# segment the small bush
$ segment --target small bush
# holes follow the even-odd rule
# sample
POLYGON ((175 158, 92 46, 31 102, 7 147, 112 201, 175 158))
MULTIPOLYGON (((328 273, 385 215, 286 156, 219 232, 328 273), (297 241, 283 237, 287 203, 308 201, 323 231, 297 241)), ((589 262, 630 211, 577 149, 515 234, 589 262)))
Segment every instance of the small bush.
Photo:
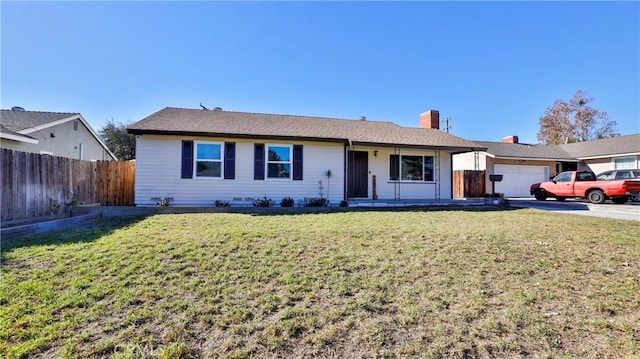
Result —
POLYGON ((230 207, 230 205, 229 201, 217 200, 215 200, 215 207, 230 207))
POLYGON ((348 205, 348 201, 344 200, 343 199, 340 203, 340 207, 348 207, 349 203, 348 205))
POLYGON ((281 207, 293 207, 295 202, 293 198, 290 197, 286 197, 282 199, 280 203, 281 207))
POLYGON ((273 200, 264 196, 263 198, 259 199, 254 199, 253 202, 253 206, 256 207, 272 207, 273 205, 273 200))
POLYGON ((313 198, 310 198, 306 199, 305 206, 308 207, 324 207, 328 206, 329 202, 328 199, 321 197, 317 197, 313 198))
POLYGON ((156 203, 156 207, 168 207, 170 203, 171 198, 165 197, 161 197, 163 198, 159 198, 156 203))

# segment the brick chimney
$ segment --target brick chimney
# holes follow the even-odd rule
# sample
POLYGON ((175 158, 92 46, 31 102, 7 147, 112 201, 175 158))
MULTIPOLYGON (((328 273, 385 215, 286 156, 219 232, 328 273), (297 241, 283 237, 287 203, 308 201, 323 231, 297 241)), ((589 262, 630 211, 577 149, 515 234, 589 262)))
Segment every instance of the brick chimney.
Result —
POLYGON ((519 142, 518 136, 512 135, 511 136, 507 136, 502 138, 502 142, 505 143, 511 143, 518 144, 519 142))
POLYGON ((425 112, 420 115, 420 128, 424 128, 439 129, 439 111, 435 110, 430 110, 425 112))

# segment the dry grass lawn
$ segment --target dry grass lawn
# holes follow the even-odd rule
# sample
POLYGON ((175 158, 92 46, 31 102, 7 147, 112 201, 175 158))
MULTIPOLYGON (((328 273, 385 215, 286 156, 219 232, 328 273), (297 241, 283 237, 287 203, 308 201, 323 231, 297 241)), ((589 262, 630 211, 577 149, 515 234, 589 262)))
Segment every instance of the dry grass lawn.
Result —
POLYGON ((607 358, 640 358, 640 223, 528 210, 476 211, 472 210, 417 211, 355 211, 294 215, 204 214, 160 215, 144 218, 103 218, 77 229, 46 234, 2 244, 0 295, 0 357, 71 357, 162 358, 328 357, 345 358, 390 357, 462 358, 466 357, 607 358))

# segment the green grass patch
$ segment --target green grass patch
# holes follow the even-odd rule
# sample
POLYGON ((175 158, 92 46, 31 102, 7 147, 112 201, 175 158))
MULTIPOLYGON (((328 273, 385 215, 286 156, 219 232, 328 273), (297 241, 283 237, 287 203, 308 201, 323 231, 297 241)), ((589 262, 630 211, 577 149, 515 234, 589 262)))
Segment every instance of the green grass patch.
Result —
POLYGON ((260 357, 634 357, 640 355, 640 223, 526 210, 500 211, 399 211, 358 211, 291 215, 205 214, 159 215, 146 218, 103 218, 69 231, 55 232, 3 243, 0 288, 0 357, 115 357, 119 358, 260 357))

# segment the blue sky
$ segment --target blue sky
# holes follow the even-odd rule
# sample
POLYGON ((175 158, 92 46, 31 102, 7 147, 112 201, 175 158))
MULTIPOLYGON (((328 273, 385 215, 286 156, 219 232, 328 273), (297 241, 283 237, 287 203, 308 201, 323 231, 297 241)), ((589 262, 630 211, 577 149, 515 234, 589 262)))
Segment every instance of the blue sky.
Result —
POLYGON ((536 143, 540 115, 557 99, 569 99, 580 88, 596 99, 592 106, 605 111, 618 122, 617 133, 640 133, 640 2, 248 2, 1 2, 1 107, 6 109, 18 105, 30 110, 80 112, 97 131, 110 119, 124 123, 135 122, 167 106, 199 109, 199 104, 235 111, 289 114, 392 121, 404 126, 418 127, 418 114, 430 109, 440 110, 441 119, 451 118, 451 133, 466 139, 496 141, 507 135, 519 135, 521 142, 536 143))

